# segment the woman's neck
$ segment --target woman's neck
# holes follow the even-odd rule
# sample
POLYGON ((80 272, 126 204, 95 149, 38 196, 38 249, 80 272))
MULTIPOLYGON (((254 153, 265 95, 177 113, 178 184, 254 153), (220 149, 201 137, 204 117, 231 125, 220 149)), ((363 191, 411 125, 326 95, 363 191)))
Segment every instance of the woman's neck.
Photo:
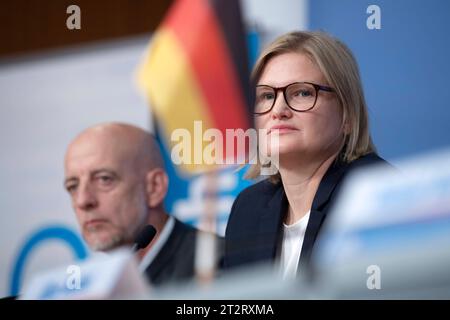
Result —
POLYGON ((336 153, 320 160, 312 161, 287 160, 281 161, 279 170, 282 180, 283 185, 289 204, 289 208, 284 221, 288 225, 293 224, 303 217, 311 209, 312 203, 321 180, 330 166, 338 154, 336 153))

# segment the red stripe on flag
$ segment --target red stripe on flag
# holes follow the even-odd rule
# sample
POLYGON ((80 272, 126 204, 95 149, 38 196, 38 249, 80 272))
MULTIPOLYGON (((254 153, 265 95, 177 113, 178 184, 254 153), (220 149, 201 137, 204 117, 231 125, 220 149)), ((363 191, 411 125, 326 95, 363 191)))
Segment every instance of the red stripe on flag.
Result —
POLYGON ((238 77, 231 59, 229 51, 219 24, 213 11, 207 0, 179 0, 173 8, 164 24, 174 32, 181 45, 186 51, 187 56, 192 65, 193 70, 208 106, 208 111, 216 127, 224 133, 226 128, 249 128, 248 119, 246 113, 244 96, 239 85, 238 77))

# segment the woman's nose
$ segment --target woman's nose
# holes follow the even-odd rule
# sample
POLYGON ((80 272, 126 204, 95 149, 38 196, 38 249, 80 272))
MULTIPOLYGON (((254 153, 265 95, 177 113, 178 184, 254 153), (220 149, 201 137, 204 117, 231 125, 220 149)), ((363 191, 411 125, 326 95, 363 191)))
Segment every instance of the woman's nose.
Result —
POLYGON ((283 92, 281 90, 276 93, 274 104, 274 105, 271 111, 272 118, 288 118, 292 116, 292 111, 287 104, 285 100, 283 92))

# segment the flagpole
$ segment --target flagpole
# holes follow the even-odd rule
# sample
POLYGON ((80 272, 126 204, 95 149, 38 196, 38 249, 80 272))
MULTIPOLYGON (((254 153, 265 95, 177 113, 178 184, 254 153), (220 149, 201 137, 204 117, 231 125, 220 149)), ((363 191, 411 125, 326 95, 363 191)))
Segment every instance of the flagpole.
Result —
POLYGON ((217 255, 217 240, 216 236, 217 230, 216 213, 217 209, 216 198, 218 186, 218 174, 216 170, 213 170, 204 174, 205 182, 204 204, 199 224, 200 226, 199 231, 197 231, 196 252, 195 259, 195 271, 197 283, 201 286, 207 286, 211 284, 214 279, 216 273, 217 255))

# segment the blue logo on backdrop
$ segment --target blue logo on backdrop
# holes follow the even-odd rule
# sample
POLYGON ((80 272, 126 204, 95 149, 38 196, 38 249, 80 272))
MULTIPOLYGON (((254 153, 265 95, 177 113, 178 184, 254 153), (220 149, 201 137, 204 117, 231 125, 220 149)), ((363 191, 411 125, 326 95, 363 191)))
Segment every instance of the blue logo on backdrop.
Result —
POLYGON ((19 294, 21 284, 27 260, 31 253, 40 245, 49 240, 59 240, 67 244, 72 250, 77 260, 83 260, 87 258, 88 252, 79 236, 73 230, 61 225, 57 225, 55 226, 47 226, 39 229, 33 233, 31 235, 25 242, 16 259, 13 265, 13 274, 11 278, 10 289, 10 294, 14 296, 19 294))

